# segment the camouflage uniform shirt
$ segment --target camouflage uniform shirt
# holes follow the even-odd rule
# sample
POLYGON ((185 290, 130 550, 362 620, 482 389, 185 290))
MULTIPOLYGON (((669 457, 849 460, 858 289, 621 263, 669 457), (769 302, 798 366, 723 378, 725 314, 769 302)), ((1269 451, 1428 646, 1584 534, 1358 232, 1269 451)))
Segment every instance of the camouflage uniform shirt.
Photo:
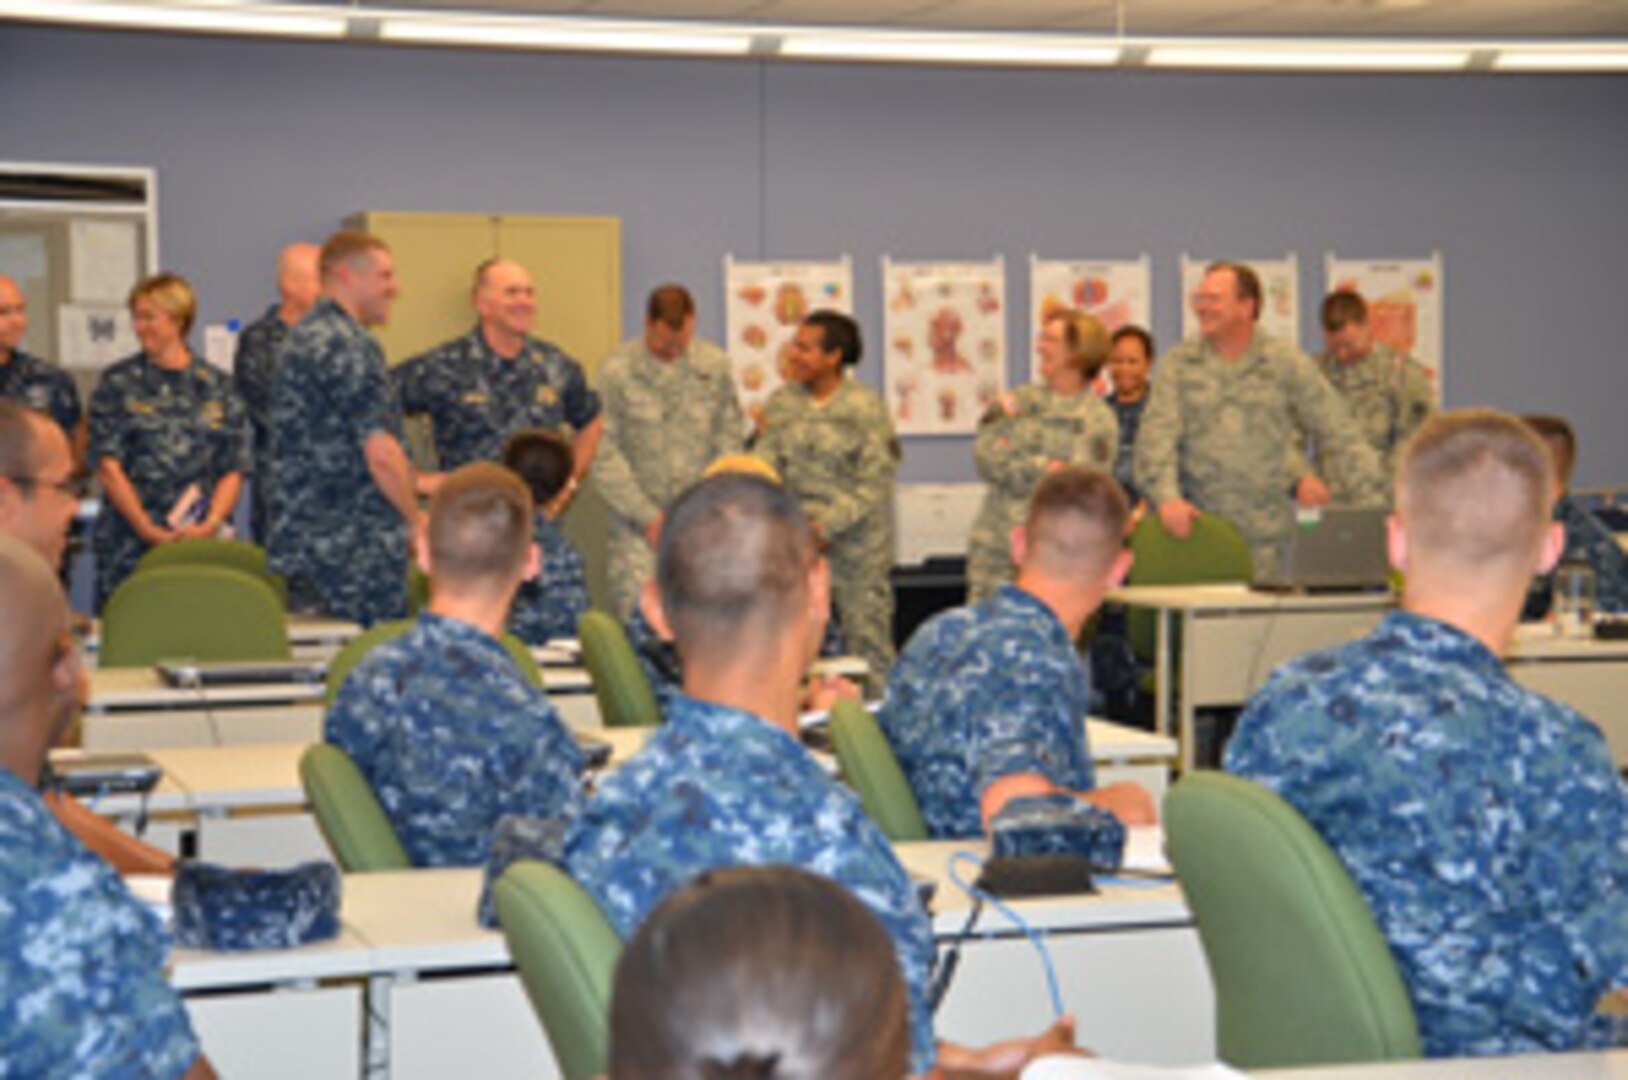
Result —
POLYGON ((1141 500, 1142 496, 1134 481, 1134 454, 1137 435, 1149 397, 1145 394, 1135 402, 1122 402, 1112 397, 1106 399, 1106 403, 1114 413, 1119 425, 1119 442, 1113 473, 1124 489, 1133 506, 1141 500))
POLYGON ((669 362, 653 356, 642 337, 627 341, 600 369, 599 385, 604 417, 603 436, 592 467, 592 480, 609 506, 608 570, 615 614, 626 619, 644 582, 653 575, 653 556, 643 530, 718 457, 741 450, 745 430, 728 357, 715 346, 695 338, 685 354, 669 362))
POLYGON ((252 478, 251 519, 253 533, 257 542, 264 544, 268 525, 266 492, 269 437, 269 416, 273 373, 278 355, 291 329, 278 315, 279 305, 274 303, 257 319, 247 325, 239 334, 234 358, 233 381, 245 407, 252 431, 254 461, 252 478))
POLYGON ((326 739, 351 757, 371 785, 415 866, 474 866, 484 864, 494 826, 503 815, 556 818, 574 814, 579 798, 583 757, 542 691, 527 681, 501 643, 473 625, 425 612, 404 636, 375 648, 346 679, 325 723, 326 739))
POLYGON ((1235 360, 1225 360, 1201 337, 1174 346, 1159 362, 1136 444, 1135 481, 1154 509, 1179 496, 1233 524, 1250 546, 1257 574, 1275 569, 1293 525, 1291 496, 1285 475, 1285 458, 1297 423, 1312 432, 1331 453, 1326 458, 1336 467, 1334 479, 1365 505, 1379 505, 1384 499, 1374 452, 1362 441, 1343 404, 1311 360, 1293 348, 1257 331, 1249 348, 1235 360))
POLYGON ((1475 639, 1443 623, 1408 613, 1392 613, 1369 636, 1342 648, 1309 654, 1281 666, 1248 705, 1225 755, 1227 770, 1275 790, 1317 829, 1350 872, 1391 946, 1412 997, 1424 1051, 1431 1056, 1514 1054, 1580 1048, 1610 1038, 1606 1024, 1590 1018, 1603 991, 1628 985, 1628 797, 1598 729, 1571 710, 1515 684, 1494 655, 1475 639))
POLYGON ((8 359, 0 359, 0 398, 11 399, 24 406, 49 415, 71 441, 75 431, 83 416, 78 390, 72 377, 64 370, 19 350, 13 350, 8 359))
POLYGON ((1119 424, 1112 410, 1089 388, 1072 395, 1060 395, 1043 383, 1033 383, 1015 390, 1016 413, 1010 416, 998 404, 990 408, 980 423, 974 445, 974 462, 987 487, 970 539, 968 562, 968 599, 982 600, 1015 575, 1010 552, 1010 531, 1025 520, 1030 497, 1052 460, 1112 472, 1118 451, 1119 424))
POLYGON ((1628 612, 1628 557, 1612 532, 1594 515, 1568 495, 1562 495, 1554 508, 1554 518, 1563 525, 1566 538, 1562 561, 1583 563, 1591 567, 1596 574, 1596 605, 1598 610, 1608 612, 1628 612))
POLYGON ((666 896, 704 870, 728 866, 786 864, 826 876, 849 890, 871 910, 893 939, 909 997, 913 1038, 912 1073, 925 1073, 935 1058, 931 1021, 924 997, 934 952, 930 923, 906 874, 885 839, 851 793, 831 781, 793 738, 753 715, 674 694, 667 701, 667 722, 623 768, 607 777, 571 828, 566 845, 565 868, 593 897, 624 940, 666 896))
POLYGON ((986 787, 1005 776, 1036 773, 1067 791, 1084 791, 1095 787, 1094 771, 1084 734, 1090 694, 1088 675, 1064 627, 1040 600, 1013 585, 1003 585, 982 602, 942 613, 923 625, 908 643, 890 677, 879 720, 914 791, 930 831, 935 838, 971 838, 983 835, 980 800, 986 787))
POLYGON ((555 345, 530 337, 515 358, 503 359, 491 349, 478 325, 471 332, 401 364, 391 373, 405 414, 427 414, 432 420, 439 467, 446 471, 481 460, 500 460, 506 439, 521 430, 544 429, 559 432, 582 429, 599 415, 600 400, 588 386, 581 366, 555 345))
MULTIPOLYGON (((142 352, 115 363, 104 372, 89 401, 89 460, 94 464, 107 457, 119 463, 148 517, 162 528, 187 486, 195 484, 206 508, 217 484, 226 476, 246 471, 252 460, 244 407, 228 376, 194 355, 184 369, 170 371, 155 364, 142 352)), ((97 604, 100 608, 149 547, 111 503, 105 503, 97 520, 94 537, 97 566, 97 604)))
POLYGON ((270 570, 289 579, 291 601, 367 625, 405 614, 406 530, 398 512, 376 485, 367 465, 363 443, 376 432, 402 439, 402 420, 379 344, 332 299, 321 298, 290 333, 273 374, 270 424, 271 459, 268 464, 270 524, 267 541, 270 570))
POLYGON ((169 940, 159 920, 132 896, 109 866, 87 850, 56 821, 39 795, 11 772, 0 767, 0 1045, 0 1078, 140 1077, 170 1078, 182 1076, 200 1052, 185 1011, 163 974, 169 940))
MULTIPOLYGON (((1366 356, 1346 364, 1325 353, 1316 359, 1317 366, 1343 400, 1362 437, 1378 456, 1386 493, 1391 490, 1397 449, 1434 411, 1435 390, 1426 369, 1415 360, 1376 340, 1366 356)), ((1290 446, 1289 481, 1293 484, 1306 475, 1323 475, 1324 469, 1314 444, 1310 459, 1305 452, 1309 440, 1303 428, 1297 427, 1296 436, 1290 446)), ((1353 495, 1340 484, 1330 488, 1335 503, 1352 503, 1353 495)))
POLYGON ((537 578, 522 582, 511 605, 508 626, 511 633, 528 644, 540 645, 552 639, 577 637, 577 622, 588 606, 585 572, 580 553, 558 525, 539 512, 535 516, 533 539, 540 549, 541 563, 537 578))

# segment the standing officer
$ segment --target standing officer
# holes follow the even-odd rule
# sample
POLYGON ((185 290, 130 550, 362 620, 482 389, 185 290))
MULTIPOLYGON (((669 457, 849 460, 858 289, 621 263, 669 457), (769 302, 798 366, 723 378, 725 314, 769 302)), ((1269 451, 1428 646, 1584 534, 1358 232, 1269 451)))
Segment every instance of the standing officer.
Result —
POLYGON ((20 346, 28 327, 25 297, 13 279, 0 273, 0 397, 16 400, 25 406, 47 414, 56 422, 71 443, 75 464, 83 461, 86 435, 83 413, 78 392, 72 377, 65 371, 22 351, 20 346))

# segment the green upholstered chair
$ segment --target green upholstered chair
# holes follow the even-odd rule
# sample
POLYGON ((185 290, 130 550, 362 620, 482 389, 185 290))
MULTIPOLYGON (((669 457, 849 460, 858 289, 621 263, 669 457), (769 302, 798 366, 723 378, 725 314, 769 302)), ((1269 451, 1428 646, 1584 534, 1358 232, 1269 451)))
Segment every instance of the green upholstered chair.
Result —
POLYGON ((228 567, 262 578, 271 587, 285 607, 287 602, 287 585, 283 577, 269 572, 265 550, 251 542, 218 538, 194 538, 156 546, 146 552, 136 566, 136 572, 181 565, 211 565, 228 567))
POLYGON ((1321 837, 1294 809, 1265 787, 1216 771, 1196 771, 1184 777, 1167 796, 1164 813, 1169 855, 1198 927, 1216 990, 1219 1055, 1228 1065, 1245 1070, 1418 1058, 1421 1050, 1411 1001, 1389 948, 1358 888, 1321 837))
POLYGON ((406 593, 409 613, 415 615, 429 605, 431 588, 430 579, 418 565, 410 565, 406 583, 406 593))
MULTIPOLYGON (((1189 538, 1179 540, 1166 532, 1151 509, 1134 530, 1129 543, 1135 558, 1126 580, 1129 585, 1247 583, 1253 579, 1253 565, 1248 546, 1232 524, 1209 513, 1196 518, 1189 538)), ((1132 607, 1127 614, 1127 636, 1138 661, 1152 664, 1156 656, 1157 614, 1150 610, 1132 607)), ((1172 641, 1173 664, 1178 642, 1172 641)), ((1151 688, 1151 674, 1144 689, 1151 688)))
POLYGON ((623 628, 613 617, 601 611, 588 610, 579 618, 578 633, 585 665, 589 673, 604 726, 614 728, 658 726, 661 722, 661 713, 648 679, 640 665, 623 628))
POLYGON ((498 917, 530 1002, 544 1029, 565 1080, 584 1080, 604 1074, 608 1066, 609 1008, 615 967, 623 944, 593 899, 557 867, 524 859, 511 866, 496 883, 493 894, 498 917))
POLYGON ((348 873, 376 872, 412 868, 409 858, 367 780, 344 752, 329 744, 315 744, 307 748, 300 761, 300 779, 320 827, 343 870, 348 873))
MULTIPOLYGON (((378 623, 354 637, 343 646, 330 662, 326 673, 325 690, 325 705, 331 708, 345 680, 358 663, 375 647, 403 635, 414 625, 414 618, 378 623)), ((528 681, 537 686, 542 686, 541 674, 528 647, 513 635, 505 633, 500 641, 528 681)))
POLYGON ((834 748, 845 780, 856 791, 866 812, 892 842, 928 840, 928 831, 915 796, 884 733, 866 708, 858 702, 843 699, 829 711, 829 724, 834 748))
POLYGON ((269 584, 255 575, 217 565, 175 565, 133 574, 117 587, 102 611, 100 665, 108 667, 148 666, 164 660, 235 661, 287 660, 291 655, 283 606, 269 584))

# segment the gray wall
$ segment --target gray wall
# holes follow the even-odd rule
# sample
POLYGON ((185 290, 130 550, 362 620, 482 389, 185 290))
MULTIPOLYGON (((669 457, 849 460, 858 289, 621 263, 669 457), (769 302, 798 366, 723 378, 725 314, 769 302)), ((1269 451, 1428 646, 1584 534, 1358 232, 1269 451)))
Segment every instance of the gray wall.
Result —
MULTIPOLYGON (((1446 255, 1448 401, 1568 414, 1584 440, 1579 484, 1628 483, 1627 367, 1618 355, 1619 260, 1628 252, 1622 197, 1628 172, 1628 77, 1320 77, 1029 72, 625 59, 88 33, 0 26, 0 157, 15 160, 151 165, 159 170, 163 261, 201 286, 204 321, 255 313, 271 296, 271 254, 285 241, 322 235, 355 209, 614 214, 624 219, 625 317, 631 331, 645 290, 668 277, 690 282, 702 307, 702 333, 720 334, 721 256, 806 258, 853 254, 861 322, 880 337, 878 258, 1008 258, 1013 353, 1025 346, 1026 256, 1154 257, 1156 334, 1167 343, 1179 327, 1177 261, 1182 251, 1268 257, 1292 249, 1302 255, 1303 326, 1313 327, 1323 251, 1371 257, 1446 255)), ((968 439, 907 439, 905 480, 971 479, 968 439)), ((1012 356, 1014 377, 1027 370, 1027 356, 1012 356)))

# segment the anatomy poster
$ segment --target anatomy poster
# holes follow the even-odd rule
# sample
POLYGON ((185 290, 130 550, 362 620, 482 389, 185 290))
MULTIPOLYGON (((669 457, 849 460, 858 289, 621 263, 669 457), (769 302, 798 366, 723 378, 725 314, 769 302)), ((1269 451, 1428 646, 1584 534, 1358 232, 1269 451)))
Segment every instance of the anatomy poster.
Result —
POLYGON ((1140 259, 1117 261, 1072 261, 1046 260, 1034 255, 1030 259, 1031 337, 1031 376, 1039 381, 1039 359, 1032 348, 1047 318, 1056 310, 1080 310, 1096 316, 1111 332, 1127 324, 1149 328, 1151 317, 1151 270, 1149 256, 1143 255, 1140 259))
POLYGON ((1369 308, 1369 324, 1377 338, 1401 352, 1413 357, 1429 370, 1440 394, 1443 384, 1443 267, 1440 253, 1421 260, 1350 260, 1328 253, 1325 266, 1325 281, 1329 292, 1349 288, 1362 295, 1369 308))
POLYGON ((1005 388, 1006 352, 1005 329, 1005 267, 1002 258, 980 263, 898 263, 884 257, 882 267, 885 308, 885 395, 896 429, 900 435, 972 435, 983 412, 1005 388))
MULTIPOLYGON (((1260 328, 1278 339, 1296 347, 1300 347, 1298 316, 1298 257, 1291 253, 1280 259, 1270 260, 1230 260, 1243 262, 1252 268, 1260 278, 1263 294, 1259 322, 1260 328)), ((1194 258, 1184 253, 1181 264, 1182 278, 1182 335, 1184 339, 1195 336, 1199 332, 1191 301, 1204 275, 1205 268, 1214 260, 1194 258)))
POLYGON ((731 359, 742 409, 755 426, 760 424, 766 400, 783 381, 787 350, 803 317, 815 310, 826 309, 852 314, 852 270, 849 258, 828 262, 760 262, 738 261, 731 256, 725 258, 727 352, 731 359))

